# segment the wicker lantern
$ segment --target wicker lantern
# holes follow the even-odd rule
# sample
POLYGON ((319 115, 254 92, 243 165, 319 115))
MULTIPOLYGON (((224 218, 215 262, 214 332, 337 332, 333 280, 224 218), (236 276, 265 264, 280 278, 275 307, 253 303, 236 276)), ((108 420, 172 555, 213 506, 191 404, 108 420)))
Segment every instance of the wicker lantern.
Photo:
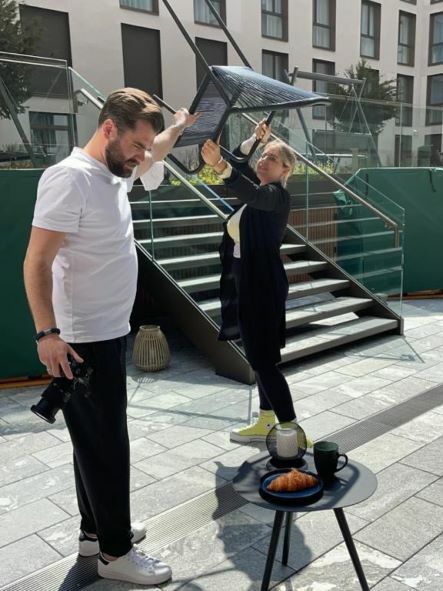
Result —
POLYGON ((133 363, 139 368, 145 371, 158 371, 167 367, 170 360, 170 351, 165 337, 159 326, 153 325, 141 325, 136 336, 133 351, 133 363))

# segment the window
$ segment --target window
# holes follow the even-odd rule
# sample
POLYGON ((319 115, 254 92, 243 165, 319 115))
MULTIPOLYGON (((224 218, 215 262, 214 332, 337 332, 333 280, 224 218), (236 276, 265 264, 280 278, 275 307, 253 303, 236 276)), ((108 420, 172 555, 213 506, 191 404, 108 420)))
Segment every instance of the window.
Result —
MULTIPOLYGON (((196 38, 196 45, 203 55, 209 65, 227 65, 227 43, 200 38, 196 38)), ((196 58, 197 70, 197 88, 199 87, 206 73, 198 58, 196 58)))
POLYGON ((155 14, 159 14, 158 5, 158 0, 120 0, 120 7, 123 8, 129 9, 151 13, 155 14))
POLYGON ((162 97, 162 80, 161 65, 160 42, 160 32, 157 30, 129 25, 122 24, 122 43, 125 87, 126 86, 139 88, 146 91, 150 94, 156 94, 162 97))
MULTIPOLYGON (((194 0, 194 20, 196 23, 219 27, 217 20, 211 12, 208 6, 204 0, 194 0)), ((226 21, 226 4, 225 0, 212 0, 212 4, 225 23, 226 21)))
POLYGON ((288 68, 288 54, 279 53, 267 51, 263 50, 262 55, 262 73, 267 76, 281 81, 288 82, 287 74, 288 68))
POLYGON ((286 41, 288 40, 288 0, 262 0, 262 36, 269 37, 286 41))
POLYGON ((443 1, 443 0, 431 0, 431 4, 435 4, 443 1))
POLYGON ((429 154, 429 162, 425 164, 432 166, 437 166, 441 167, 443 165, 443 161, 441 152, 442 148, 442 133, 436 134, 425 135, 425 139, 424 144, 429 147, 428 156, 429 154))
POLYGON ((335 50, 335 31, 336 9, 336 0, 313 0, 313 46, 324 49, 335 50))
POLYGON ((410 167, 412 164, 412 136, 408 135, 395 135, 395 167, 410 167))
POLYGON ((399 16, 398 47, 397 63, 405 65, 412 66, 414 65, 415 51, 415 40, 416 20, 416 16, 413 14, 400 11, 399 16))
POLYGON ((361 40, 360 53, 362 57, 367 57, 375 59, 379 59, 380 41, 380 31, 381 9, 380 5, 366 0, 363 0, 362 4, 361 21, 361 40))
MULTIPOLYGON (((321 60, 313 60, 313 72, 316 73, 330 75, 335 75, 335 63, 321 60)), ((323 105, 318 105, 313 107, 312 115, 314 119, 320 119, 324 120, 327 118, 329 119, 331 115, 331 110, 323 105)), ((330 91, 330 85, 327 81, 321 80, 313 80, 313 91, 322 94, 328 94, 330 91)))
POLYGON ((417 0, 402 0, 402 1, 412 4, 416 5, 417 4, 417 0))
MULTIPOLYGON (((68 65, 72 65, 69 20, 69 15, 65 12, 44 9, 26 5, 20 3, 20 18, 24 31, 36 37, 36 45, 33 53, 38 56, 65 59, 68 65)), ((68 89, 67 72, 60 68, 37 68, 32 68, 30 79, 30 89, 32 94, 39 96, 68 97, 68 89)))
POLYGON ((443 63, 443 13, 436 13, 431 15, 430 28, 430 40, 429 61, 429 65, 434 65, 443 63))
POLYGON ((38 149, 38 151, 48 156, 53 156, 55 161, 59 161, 68 156, 74 144, 72 133, 72 122, 69 115, 43 112, 30 112, 29 116, 31 135, 31 140, 33 147, 38 149))
POLYGON ((412 76, 398 75, 397 78, 397 102, 403 103, 396 117, 396 125, 407 126, 412 126, 412 119, 413 113, 412 109, 413 99, 414 78, 412 76))
POLYGON ((437 107, 443 107, 443 74, 440 75, 428 76, 427 91, 427 105, 434 108, 427 109, 426 118, 426 125, 434 125, 436 124, 441 125, 443 121, 442 116, 442 109, 437 107))

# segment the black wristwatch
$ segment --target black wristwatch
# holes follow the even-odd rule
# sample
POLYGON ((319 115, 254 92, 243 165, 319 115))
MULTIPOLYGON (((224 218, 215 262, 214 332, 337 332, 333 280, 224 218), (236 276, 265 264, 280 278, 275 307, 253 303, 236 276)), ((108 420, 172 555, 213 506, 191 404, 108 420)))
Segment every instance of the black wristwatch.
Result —
POLYGON ((35 341, 37 342, 42 338, 51 334, 55 334, 59 335, 61 331, 60 330, 59 328, 54 327, 52 328, 46 329, 39 332, 35 335, 35 341))

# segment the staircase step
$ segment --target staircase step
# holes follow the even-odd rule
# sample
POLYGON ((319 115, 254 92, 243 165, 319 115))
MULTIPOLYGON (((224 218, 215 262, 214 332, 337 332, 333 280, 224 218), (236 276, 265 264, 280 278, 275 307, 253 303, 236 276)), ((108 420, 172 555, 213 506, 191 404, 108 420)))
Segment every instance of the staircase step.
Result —
MULTIPOLYGON (((153 218, 152 223, 156 229, 161 228, 187 226, 191 226, 206 225, 218 223, 220 224, 224 221, 221 218, 214 214, 215 215, 187 216, 179 217, 153 218)), ((150 218, 144 218, 146 219, 133 220, 134 228, 138 229, 140 226, 149 228, 151 223, 150 218)))
MULTIPOLYGON (((187 268, 209 265, 220 261, 219 252, 212 252, 210 253, 188 256, 157 259, 157 262, 167 270, 170 271, 187 268)), ((280 250, 281 254, 287 255, 292 254, 300 254, 304 252, 306 248, 304 245, 290 244, 283 244, 280 250)))
POLYGON ((328 267, 328 263, 325 261, 301 260, 283 264, 288 275, 301 274, 308 274, 316 272, 324 269, 328 267))
POLYGON ((320 326, 302 334, 287 339, 286 347, 282 351, 282 361, 285 362, 310 355, 358 340, 385 332, 395 330, 398 326, 398 321, 394 319, 390 319, 368 316, 349 321, 333 326, 320 326))
MULTIPOLYGON (((155 246, 165 246, 192 245, 214 243, 218 243, 222 237, 222 232, 211 232, 213 233, 190 234, 161 237, 154 237, 153 241, 155 246)), ((151 244, 151 239, 142 239, 144 240, 139 240, 140 244, 151 244)))
POLYGON ((314 294, 332 292, 348 288, 350 285, 350 280, 323 278, 321 279, 314 279, 309 281, 292 284, 289 287, 288 298, 299 298, 309 296, 314 294))
POLYGON ((293 309, 287 310, 286 315, 286 326, 288 329, 328 318, 358 311, 372 306, 372 300, 368 298, 340 297, 333 300, 312 305, 303 306, 293 309))
MULTIPOLYGON (((210 290, 219 287, 220 273, 210 275, 190 278, 191 279, 179 280, 178 283, 183 289, 189 293, 210 290)), ((287 274, 291 276, 297 274, 312 273, 325 268, 329 265, 325 262, 321 261, 313 261, 304 260, 295 262, 284 264, 287 274)))

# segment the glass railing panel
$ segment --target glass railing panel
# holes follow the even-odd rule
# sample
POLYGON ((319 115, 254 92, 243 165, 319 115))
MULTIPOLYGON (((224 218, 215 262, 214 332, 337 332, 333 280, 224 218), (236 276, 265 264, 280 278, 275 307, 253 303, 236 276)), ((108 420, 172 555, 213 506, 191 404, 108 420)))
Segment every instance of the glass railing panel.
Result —
MULTIPOLYGON (((226 211, 230 210, 234 199, 223 194, 221 186, 210 187, 197 184, 188 186, 186 179, 169 168, 164 182, 156 191, 146 192, 140 184, 135 186, 130 196, 136 240, 189 295, 198 303, 217 301, 216 309, 219 309, 218 300, 218 292, 221 267, 218 250, 222 235, 222 225, 226 214, 219 208, 224 207, 226 211), (217 196, 217 191, 221 192, 221 197, 217 196)), ((215 318, 218 311, 214 309, 209 312, 215 318)))
POLYGON ((68 66, 64 60, 51 59, 0 52, 0 163, 3 167, 24 168, 49 166, 66 157, 70 152, 75 142, 75 122, 72 115, 72 94, 68 66))
MULTIPOLYGON (((291 210, 289 222, 298 232, 355 279, 378 297, 386 301, 398 314, 401 309, 401 302, 403 271, 403 245, 404 211, 397 203, 370 185, 363 174, 356 175, 348 172, 334 170, 334 158, 320 150, 305 139, 303 129, 298 128, 299 136, 286 126, 290 119, 290 114, 276 114, 272 123, 273 134, 287 142, 309 162, 299 160, 288 183, 288 188, 291 194, 291 210), (337 187, 337 180, 342 186, 337 187)), ((255 124, 248 118, 241 128, 237 121, 230 122, 229 129, 233 130, 230 140, 230 148, 234 147, 240 140, 239 128, 243 131, 243 137, 251 135, 255 124)), ((255 121, 262 118, 263 114, 254 113, 252 117, 255 121)))

